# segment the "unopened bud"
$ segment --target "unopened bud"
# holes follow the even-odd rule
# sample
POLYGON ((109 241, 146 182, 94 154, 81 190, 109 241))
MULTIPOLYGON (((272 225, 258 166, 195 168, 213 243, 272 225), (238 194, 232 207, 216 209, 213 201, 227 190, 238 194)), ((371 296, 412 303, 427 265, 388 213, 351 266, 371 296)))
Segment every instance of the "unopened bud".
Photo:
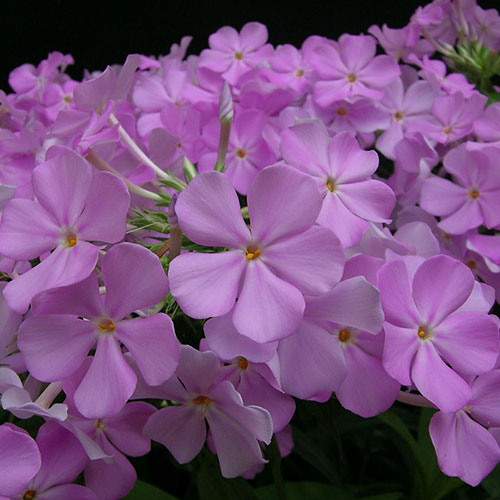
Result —
POLYGON ((234 114, 233 107, 233 101, 231 93, 229 86, 227 82, 225 82, 222 89, 220 96, 219 103, 219 118, 221 122, 232 122, 234 114))
POLYGON ((198 175, 198 173, 193 163, 186 157, 184 157, 183 166, 183 172, 185 177, 186 183, 190 183, 192 179, 198 175))

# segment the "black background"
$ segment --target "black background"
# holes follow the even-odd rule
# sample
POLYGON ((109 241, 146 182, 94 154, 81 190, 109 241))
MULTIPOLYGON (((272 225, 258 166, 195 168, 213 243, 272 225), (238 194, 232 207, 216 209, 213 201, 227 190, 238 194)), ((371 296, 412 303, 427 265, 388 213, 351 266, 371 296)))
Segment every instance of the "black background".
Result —
MULTIPOLYGON (((145 0, 130 2, 103 1, 99 3, 55 0, 35 2, 19 1, 15 3, 2 3, 0 10, 0 88, 8 92, 8 74, 14 68, 24 63, 38 64, 50 52, 56 50, 73 55, 76 64, 67 71, 76 79, 81 79, 85 68, 91 70, 105 69, 106 64, 121 64, 129 53, 156 55, 168 53, 171 44, 179 41, 185 35, 194 36, 189 53, 198 53, 208 46, 208 36, 222 26, 231 25, 239 30, 247 21, 258 21, 268 25, 269 41, 274 45, 289 43, 299 46, 307 36, 315 34, 335 39, 345 32, 355 34, 365 32, 371 24, 386 25, 395 28, 404 26, 420 2, 413 0, 331 0, 327 1, 303 0, 295 4, 268 0, 235 1, 199 2, 176 0, 145 0)), ((499 1, 483 0, 480 4, 485 8, 491 8, 499 1)))

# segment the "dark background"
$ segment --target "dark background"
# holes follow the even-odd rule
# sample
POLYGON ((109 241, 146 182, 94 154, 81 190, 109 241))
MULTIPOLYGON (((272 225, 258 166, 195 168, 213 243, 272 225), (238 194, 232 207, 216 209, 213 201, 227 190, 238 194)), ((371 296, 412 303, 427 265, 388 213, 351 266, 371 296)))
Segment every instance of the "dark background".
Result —
MULTIPOLYGON (((84 69, 95 70, 104 69, 106 64, 121 64, 129 53, 156 55, 168 53, 171 44, 179 41, 185 35, 194 36, 189 53, 198 53, 207 47, 209 35, 223 25, 231 25, 238 29, 248 21, 260 21, 268 26, 270 42, 275 45, 289 43, 299 46, 307 36, 314 34, 336 39, 344 32, 355 34, 365 32, 371 24, 386 25, 395 28, 404 26, 420 2, 415 0, 324 0, 303 0, 296 4, 267 0, 196 2, 188 0, 141 0, 130 3, 104 0, 100 3, 53 0, 35 2, 19 1, 2 3, 0 13, 0 88, 8 92, 8 74, 14 68, 24 63, 38 64, 51 51, 56 50, 73 55, 76 64, 67 71, 76 79, 81 79, 84 69)), ((479 3, 485 8, 492 8, 498 1, 484 0, 479 3)))

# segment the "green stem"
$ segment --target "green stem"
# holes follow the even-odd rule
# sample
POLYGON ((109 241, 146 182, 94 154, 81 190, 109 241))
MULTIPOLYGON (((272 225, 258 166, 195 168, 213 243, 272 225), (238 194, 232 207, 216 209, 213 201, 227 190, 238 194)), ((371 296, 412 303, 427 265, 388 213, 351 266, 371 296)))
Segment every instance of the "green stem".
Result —
POLYGON ((276 437, 277 436, 273 435, 272 440, 269 446, 269 456, 272 472, 274 483, 276 487, 278 500, 288 500, 284 481, 281 470, 281 462, 282 458, 279 449, 276 437))
POLYGON ((159 195, 134 184, 124 177, 93 150, 90 150, 85 158, 100 171, 107 171, 112 173, 123 180, 126 184, 130 192, 132 192, 140 196, 157 202, 164 201, 164 198, 159 195))

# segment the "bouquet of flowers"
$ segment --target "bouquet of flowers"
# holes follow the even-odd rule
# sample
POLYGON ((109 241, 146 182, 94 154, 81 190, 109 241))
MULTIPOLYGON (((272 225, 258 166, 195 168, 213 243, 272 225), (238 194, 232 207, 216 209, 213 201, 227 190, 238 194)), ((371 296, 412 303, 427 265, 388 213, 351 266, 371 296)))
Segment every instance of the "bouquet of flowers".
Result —
MULTIPOLYGON (((168 467, 167 450, 179 465, 193 462, 201 499, 216 455, 222 483, 246 491, 244 498, 271 498, 272 490, 253 488, 237 477, 252 479, 271 468, 278 498, 286 499, 290 489, 280 473, 281 460, 297 445, 305 461, 317 464, 324 456, 303 445, 308 440, 289 425, 309 404, 319 408, 333 404, 391 427, 414 453, 418 469, 412 493, 417 498, 442 498, 463 483, 437 474, 422 447, 431 442, 441 472, 476 487, 500 461, 500 397, 499 318, 491 312, 500 300, 500 113, 500 16, 496 10, 484 10, 472 0, 438 0, 418 9, 403 29, 373 26, 363 35, 343 34, 337 41, 311 35, 301 47, 269 45, 267 27, 257 22, 216 30, 202 54, 186 56, 190 36, 159 58, 130 54, 124 63, 74 81, 65 72, 73 57, 55 51, 37 66, 26 64, 12 70, 9 81, 14 93, 0 93, 0 499, 124 499, 136 485, 137 473, 129 458, 148 455, 152 440, 168 467), (418 440, 393 407, 395 402, 423 408, 418 440)), ((174 498, 138 481, 137 498, 174 498)), ((362 498, 360 490, 335 488, 339 498, 362 498)), ((317 498, 333 498, 332 488, 317 498)))

